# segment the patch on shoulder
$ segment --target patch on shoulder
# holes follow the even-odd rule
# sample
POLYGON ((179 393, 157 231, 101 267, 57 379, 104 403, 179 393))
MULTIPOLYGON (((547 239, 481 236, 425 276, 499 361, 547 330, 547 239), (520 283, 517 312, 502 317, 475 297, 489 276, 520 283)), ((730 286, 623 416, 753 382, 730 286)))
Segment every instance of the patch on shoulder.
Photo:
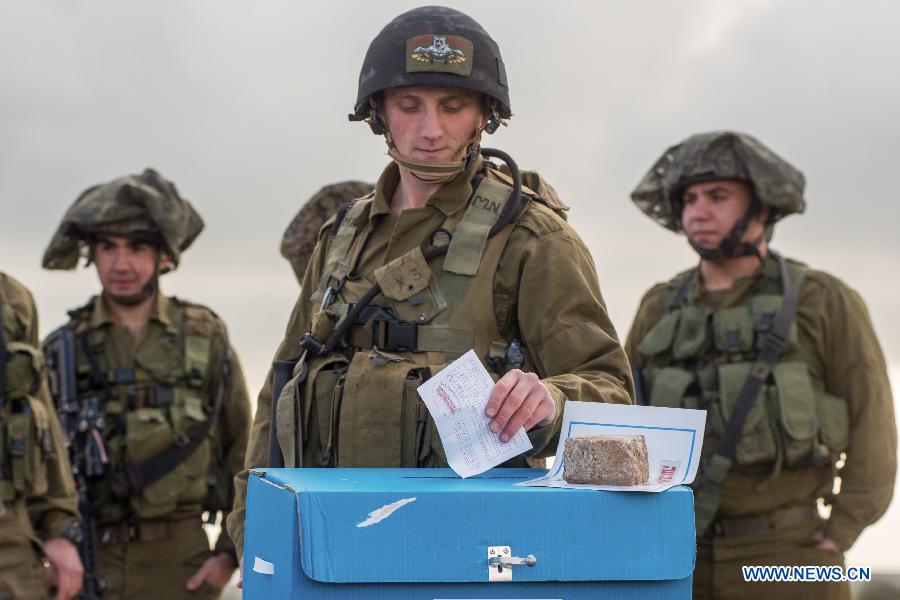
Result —
POLYGON ((460 36, 441 34, 426 34, 416 36, 407 40, 406 49, 406 73, 423 72, 444 72, 466 77, 471 76, 474 46, 471 41, 460 36))

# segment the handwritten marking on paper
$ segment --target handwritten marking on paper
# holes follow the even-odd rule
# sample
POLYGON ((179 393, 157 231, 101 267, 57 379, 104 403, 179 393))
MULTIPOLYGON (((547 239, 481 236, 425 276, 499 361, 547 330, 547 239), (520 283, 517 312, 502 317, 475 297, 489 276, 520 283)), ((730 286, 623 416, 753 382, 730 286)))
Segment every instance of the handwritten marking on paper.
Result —
POLYGON ((443 402, 446 407, 448 412, 444 412, 444 415, 448 417, 456 413, 459 409, 447 390, 442 386, 438 386, 436 392, 443 402))
POLYGON ((397 510, 405 505, 415 501, 416 497, 399 500, 381 507, 369 513, 368 517, 363 521, 356 525, 357 528, 364 528, 378 523, 384 520, 393 514, 397 510))

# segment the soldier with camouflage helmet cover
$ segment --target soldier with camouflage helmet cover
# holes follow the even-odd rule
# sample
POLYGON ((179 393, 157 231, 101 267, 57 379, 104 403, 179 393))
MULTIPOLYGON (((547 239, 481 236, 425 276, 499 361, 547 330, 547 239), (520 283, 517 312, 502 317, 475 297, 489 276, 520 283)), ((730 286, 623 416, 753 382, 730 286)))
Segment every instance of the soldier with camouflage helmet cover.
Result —
POLYGON ((291 264, 298 282, 302 282, 307 265, 315 247, 320 228, 344 206, 369 194, 374 188, 371 184, 359 181, 349 180, 328 185, 319 190, 301 208, 288 226, 282 238, 281 253, 291 264))
POLYGON ((207 511, 213 520, 219 511, 227 515, 233 492, 231 480, 242 464, 250 420, 249 404, 241 367, 230 344, 224 323, 209 308, 160 293, 158 276, 177 267, 180 257, 204 227, 199 214, 168 180, 149 168, 141 174, 126 176, 87 189, 70 207, 46 251, 43 263, 47 269, 74 269, 82 256, 95 265, 103 291, 84 306, 70 312, 70 321, 44 341, 48 359, 66 338, 76 359, 74 373, 65 372, 63 362, 56 359, 55 379, 62 382, 54 392, 58 405, 69 378, 89 432, 92 467, 86 467, 88 509, 106 598, 215 598, 237 566, 233 545, 223 532, 211 554, 200 516, 207 511))
POLYGON ((861 296, 837 278, 781 256, 769 247, 777 220, 805 209, 803 174, 750 135, 724 131, 695 135, 666 151, 636 187, 631 197, 640 209, 666 228, 683 233, 700 257, 700 265, 650 289, 643 297, 626 343, 642 402, 658 406, 698 408, 708 411, 700 474, 694 485, 699 551, 694 576, 694 598, 850 598, 847 582, 789 583, 743 581, 742 565, 843 565, 843 556, 864 529, 882 515, 891 500, 896 470, 896 430, 886 365, 861 296), (823 519, 816 505, 822 502, 830 506, 830 516, 823 519))
POLYGON ((58 600, 73 598, 81 587, 83 569, 74 543, 80 535, 77 511, 77 500, 63 438, 48 391, 42 358, 38 344, 37 310, 30 292, 14 278, 0 271, 0 600, 47 598, 47 574, 42 564, 44 557, 49 563, 58 600))
MULTIPOLYGON (((275 356, 280 361, 296 360, 292 376, 274 402, 271 381, 261 390, 245 466, 250 468, 269 465, 270 451, 288 467, 438 467, 448 465, 434 423, 415 391, 420 383, 472 348, 498 380, 486 410, 491 428, 504 444, 523 426, 534 445, 533 456, 513 458, 506 466, 523 466, 554 452, 565 399, 629 403, 631 391, 630 371, 599 291, 595 267, 586 247, 558 212, 564 209, 550 186, 534 174, 523 175, 504 152, 480 148, 482 133, 492 133, 512 114, 505 68, 496 43, 473 18, 450 8, 431 6, 410 10, 388 23, 371 43, 360 72, 358 93, 350 120, 366 122, 375 134, 384 136, 392 162, 384 170, 371 197, 360 200, 321 229, 285 337, 275 356), (506 172, 489 160, 490 156, 508 163, 506 172)), ((243 537, 246 473, 238 477, 235 509, 229 517, 229 531, 239 546, 243 537)))

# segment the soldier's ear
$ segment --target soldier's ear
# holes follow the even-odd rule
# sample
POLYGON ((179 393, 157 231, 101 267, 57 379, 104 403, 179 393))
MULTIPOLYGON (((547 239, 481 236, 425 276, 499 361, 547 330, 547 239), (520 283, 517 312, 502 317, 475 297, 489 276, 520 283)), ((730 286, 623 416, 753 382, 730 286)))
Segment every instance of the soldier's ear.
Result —
POLYGON ((158 270, 157 268, 159 274, 164 274, 174 269, 175 265, 174 259, 167 253, 161 251, 158 263, 158 270))

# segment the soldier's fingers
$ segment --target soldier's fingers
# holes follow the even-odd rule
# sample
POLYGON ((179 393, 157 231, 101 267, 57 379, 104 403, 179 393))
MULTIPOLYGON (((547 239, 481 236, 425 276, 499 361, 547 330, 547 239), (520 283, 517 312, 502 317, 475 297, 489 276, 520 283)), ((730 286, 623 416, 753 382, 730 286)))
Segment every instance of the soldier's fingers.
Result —
POLYGON ((208 568, 207 564, 205 561, 202 566, 186 581, 186 588, 191 591, 197 590, 204 582, 206 578, 206 572, 208 568))
POLYGON ((501 442, 505 443, 513 437, 518 431, 531 417, 540 403, 540 395, 538 389, 532 389, 529 394, 516 412, 512 416, 507 423, 500 435, 501 442))
POLYGON ((496 433, 506 428, 510 419, 519 409, 531 393, 536 389, 542 386, 538 377, 533 373, 525 373, 519 372, 517 379, 516 384, 504 400, 494 420, 491 424, 491 431, 496 433))
POLYGON ((542 397, 538 406, 523 426, 527 432, 541 423, 551 422, 556 416, 556 404, 548 390, 542 397))
POLYGON ((81 588, 81 580, 75 573, 64 571, 60 573, 57 590, 56 600, 69 600, 76 597, 81 588))
POLYGON ((513 369, 501 378, 495 385, 492 391, 485 409, 485 414, 491 418, 495 417, 501 405, 509 393, 515 386, 519 375, 523 373, 517 369, 513 369))

